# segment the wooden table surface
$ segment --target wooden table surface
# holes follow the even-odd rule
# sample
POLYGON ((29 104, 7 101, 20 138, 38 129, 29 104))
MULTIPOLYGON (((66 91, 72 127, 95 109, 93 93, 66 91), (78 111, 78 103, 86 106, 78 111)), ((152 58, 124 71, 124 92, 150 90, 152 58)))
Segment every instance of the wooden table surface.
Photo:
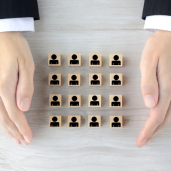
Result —
POLYGON ((0 171, 48 171, 52 170, 67 171, 113 171, 117 170, 122 171, 170 171, 171 165, 171 140, 170 125, 162 132, 147 146, 140 149, 135 146, 136 139, 145 122, 149 115, 150 110, 146 108, 143 102, 141 94, 140 83, 141 79, 139 65, 142 51, 145 43, 151 33, 143 30, 144 21, 141 18, 144 1, 128 0, 57 0, 39 0, 39 5, 41 20, 35 23, 36 32, 24 34, 30 45, 33 54, 36 67, 34 80, 35 90, 30 110, 26 114, 29 123, 33 132, 34 137, 32 143, 27 147, 15 145, 7 135, 0 128, 0 171), (108 60, 111 53, 122 53, 124 57, 124 68, 109 68, 108 60), (124 98, 124 108, 116 109, 109 108, 109 94, 122 94, 124 98), (99 68, 89 68, 88 63, 88 55, 91 53, 100 53, 103 57, 103 67, 99 68), (124 76, 124 85, 121 87, 109 87, 109 75, 111 72, 122 73, 124 76), (47 64, 47 54, 56 52, 62 54, 62 67, 49 67, 47 64), (103 83, 102 87, 89 87, 88 80, 88 75, 92 72, 102 73, 103 77, 103 83), (76 93, 82 95, 82 108, 69 108, 67 102, 67 95, 76 93), (74 114, 82 116, 82 127, 79 129, 69 129, 67 126, 67 116, 74 114), (109 129, 109 115, 122 115, 124 118, 124 127, 121 129, 109 129), (82 53, 82 67, 68 67, 67 62, 68 53, 82 53), (63 95, 63 106, 60 108, 51 108, 48 106, 49 94, 58 93, 63 95), (48 116, 57 114, 63 116, 63 126, 59 129, 52 129, 48 127, 48 116), (80 73, 82 80, 82 86, 78 87, 67 87, 67 77, 68 73, 80 73), (62 87, 49 87, 47 82, 49 73, 56 73, 62 73, 62 87), (102 108, 88 108, 88 94, 102 94, 102 108), (98 129, 92 129, 88 128, 88 115, 102 115, 102 127, 98 129))

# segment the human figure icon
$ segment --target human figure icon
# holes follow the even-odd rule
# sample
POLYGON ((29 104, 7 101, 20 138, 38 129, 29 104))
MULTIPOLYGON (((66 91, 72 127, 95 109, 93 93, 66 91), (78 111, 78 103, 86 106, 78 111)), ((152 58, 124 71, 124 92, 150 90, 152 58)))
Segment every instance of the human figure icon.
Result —
POLYGON ((79 127, 79 123, 75 121, 77 121, 77 118, 76 117, 72 117, 71 119, 72 123, 71 121, 69 125, 71 127, 79 127))
POLYGON ((90 101, 90 106, 99 106, 99 101, 96 100, 98 99, 97 96, 93 96, 92 99, 92 101, 90 101))
POLYGON ((71 79, 73 80, 69 81, 69 84, 72 85, 79 85, 79 81, 77 81, 77 76, 76 75, 72 75, 71 79))
POLYGON ((119 80, 119 76, 117 75, 116 74, 113 78, 115 79, 112 81, 112 85, 121 85, 121 81, 119 80))
POLYGON ((99 127, 99 123, 97 122, 97 118, 95 117, 93 117, 91 118, 92 122, 90 122, 90 127, 99 127))
POLYGON ((113 65, 121 65, 121 60, 120 62, 119 57, 120 56, 116 55, 112 58, 115 59, 111 62, 112 64, 113 65))
POLYGON ((73 96, 72 99, 71 103, 70 101, 70 106, 79 106, 79 101, 77 101, 77 97, 75 96, 73 96))
POLYGON ((51 82, 50 80, 50 85, 59 85, 59 80, 56 79, 58 79, 57 75, 53 75, 52 78, 51 82))
POLYGON ((52 119, 53 122, 50 123, 50 127, 59 127, 59 125, 60 127, 59 122, 57 122, 58 119, 55 115, 52 119))
POLYGON ((77 55, 75 54, 72 55, 72 60, 70 60, 70 64, 76 65, 77 63, 79 66, 79 60, 77 60, 77 55))
POLYGON ((58 62, 57 57, 54 53, 51 57, 53 59, 49 61, 49 64, 59 64, 59 60, 58 62))
POLYGON ((100 81, 98 80, 98 76, 97 75, 93 75, 93 80, 91 80, 91 85, 100 85, 100 81))
POLYGON ((52 103, 51 101, 51 106, 60 106, 60 102, 58 101, 58 97, 57 96, 53 96, 52 100, 53 99, 52 103))
POLYGON ((115 121, 111 123, 113 124, 110 126, 115 127, 121 127, 121 123, 117 121, 119 121, 119 118, 118 117, 114 117, 113 121, 115 121))
POLYGON ((91 65, 100 65, 100 61, 98 60, 98 56, 97 55, 93 55, 92 59, 93 57, 93 60, 91 60, 91 65))
POLYGON ((113 102, 111 102, 111 106, 121 106, 121 103, 117 101, 119 100, 118 96, 114 96, 116 97, 113 97, 113 102))

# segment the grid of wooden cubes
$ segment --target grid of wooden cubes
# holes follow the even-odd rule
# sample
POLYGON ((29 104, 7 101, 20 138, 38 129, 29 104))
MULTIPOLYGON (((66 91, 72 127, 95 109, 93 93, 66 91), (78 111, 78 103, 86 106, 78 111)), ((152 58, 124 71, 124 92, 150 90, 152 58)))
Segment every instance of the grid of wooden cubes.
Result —
MULTIPOLYGON (((109 59, 109 66, 112 67, 123 67, 123 58, 122 54, 110 54, 109 59)), ((49 53, 48 56, 48 65, 51 66, 61 66, 61 54, 59 53, 49 53)), ((77 53, 70 53, 68 56, 68 66, 81 66, 81 54, 77 53)), ((89 57, 89 66, 92 67, 101 67, 102 65, 102 58, 101 54, 90 54, 89 57)), ((80 128, 81 126, 81 116, 79 115, 69 115, 68 118, 68 127, 73 128, 80 128)), ((62 95, 58 94, 53 94, 49 95, 49 106, 52 107, 61 107, 62 105, 62 95)), ((101 126, 101 116, 97 115, 89 115, 88 118, 88 127, 93 128, 100 128, 101 126)), ((111 73, 110 76, 110 86, 122 86, 123 84, 123 78, 122 74, 118 73, 111 73)), ((102 84, 102 75, 100 74, 94 73, 90 73, 89 76, 89 86, 101 86, 102 84)), ((122 107, 123 104, 122 99, 122 95, 109 95, 109 106, 112 107, 122 107)), ((49 118, 49 127, 56 128, 60 128, 62 124, 62 116, 58 115, 50 115, 49 118)), ((122 128, 123 126, 123 117, 121 116, 110 116, 109 121, 110 119, 110 128, 122 128)), ((81 95, 68 95, 68 106, 71 107, 81 107, 81 95)), ((79 86, 81 85, 81 81, 80 74, 68 74, 68 86, 79 86)), ((101 107, 101 95, 89 95, 88 102, 88 106, 91 107, 101 107)), ((61 86, 61 74, 49 74, 49 78, 48 82, 49 86, 61 86)))

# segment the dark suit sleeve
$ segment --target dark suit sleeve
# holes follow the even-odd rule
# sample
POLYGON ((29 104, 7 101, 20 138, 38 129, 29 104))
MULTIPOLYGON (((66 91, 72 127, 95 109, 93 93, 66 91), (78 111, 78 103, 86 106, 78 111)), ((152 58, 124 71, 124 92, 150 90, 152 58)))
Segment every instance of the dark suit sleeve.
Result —
POLYGON ((33 19, 35 20, 39 20, 39 16, 38 5, 37 0, 0 0, 0 19, 13 18, 31 17, 35 18, 33 19))
POLYGON ((171 16, 171 0, 145 0, 143 12, 142 19, 146 19, 147 16, 156 15, 166 15, 171 16))

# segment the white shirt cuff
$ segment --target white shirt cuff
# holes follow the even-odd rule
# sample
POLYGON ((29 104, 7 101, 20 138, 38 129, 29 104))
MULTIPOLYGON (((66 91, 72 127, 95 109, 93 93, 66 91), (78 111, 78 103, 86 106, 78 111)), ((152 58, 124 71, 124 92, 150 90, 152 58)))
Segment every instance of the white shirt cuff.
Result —
POLYGON ((148 30, 154 32, 157 30, 162 30, 171 31, 171 16, 163 15, 155 15, 151 16, 147 16, 146 19, 144 27, 145 30, 148 30))
POLYGON ((32 17, 29 17, 25 18, 14 18, 4 19, 0 19, 0 32, 14 31, 27 32, 33 32, 35 31, 34 26, 34 19, 32 17))

